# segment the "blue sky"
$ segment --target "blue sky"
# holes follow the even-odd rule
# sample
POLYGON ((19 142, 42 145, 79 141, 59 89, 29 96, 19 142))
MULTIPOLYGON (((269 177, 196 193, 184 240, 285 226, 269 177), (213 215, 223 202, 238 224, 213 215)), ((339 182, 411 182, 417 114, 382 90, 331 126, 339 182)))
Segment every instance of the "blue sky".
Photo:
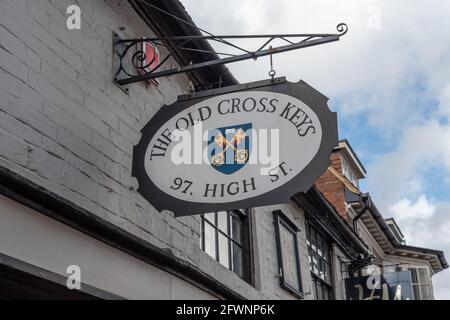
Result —
MULTIPOLYGON (((415 0, 284 0, 277 1, 261 0, 211 0, 200 6, 198 1, 184 0, 183 4, 199 26, 215 34, 298 33, 335 33, 337 23, 344 22, 350 27, 348 33, 338 42, 273 56, 277 76, 285 76, 291 81, 302 79, 329 97, 329 106, 338 113, 340 137, 348 139, 366 167, 368 174, 361 188, 371 193, 377 205, 386 217, 394 216, 406 237, 408 244, 444 250, 450 262, 450 36, 450 1, 438 0, 430 2, 415 0)), ((255 62, 247 61, 228 65, 241 83, 268 78, 269 58, 262 58, 255 62)), ((441 299, 450 299, 450 270, 434 275, 435 297, 441 299)), ((251 41, 240 41, 241 45, 255 49, 258 43, 251 41)), ((221 50, 221 45, 215 45, 216 50, 221 50)))

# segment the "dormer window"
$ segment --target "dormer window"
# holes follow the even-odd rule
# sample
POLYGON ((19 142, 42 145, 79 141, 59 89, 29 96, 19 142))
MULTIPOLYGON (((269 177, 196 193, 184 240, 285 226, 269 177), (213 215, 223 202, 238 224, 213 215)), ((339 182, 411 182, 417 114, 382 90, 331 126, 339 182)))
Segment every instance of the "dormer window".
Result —
POLYGON ((336 156, 335 160, 339 160, 341 165, 341 170, 342 175, 348 179, 356 188, 359 188, 359 180, 365 177, 366 172, 361 162, 356 155, 347 140, 340 140, 338 146, 334 150, 336 156))
POLYGON ((342 159, 341 164, 342 162, 342 172, 345 177, 356 187, 358 187, 358 180, 356 175, 345 159, 342 159))

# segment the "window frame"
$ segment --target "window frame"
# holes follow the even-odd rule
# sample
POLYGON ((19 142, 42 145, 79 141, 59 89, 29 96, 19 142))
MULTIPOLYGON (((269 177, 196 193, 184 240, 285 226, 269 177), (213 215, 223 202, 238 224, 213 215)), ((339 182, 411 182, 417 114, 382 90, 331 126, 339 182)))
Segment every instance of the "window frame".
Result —
POLYGON ((281 210, 273 211, 275 230, 276 246, 277 250, 278 266, 280 282, 280 286, 294 295, 299 298, 304 298, 300 260, 299 251, 298 239, 297 234, 300 230, 281 210), (283 261, 283 254, 281 246, 281 225, 293 236, 294 242, 296 269, 298 281, 298 288, 295 288, 287 282, 285 280, 285 267, 283 261))
POLYGON ((326 287, 328 290, 328 300, 334 299, 335 295, 334 273, 333 260, 332 243, 330 240, 321 230, 308 220, 306 220, 305 223, 306 242, 308 253, 309 271, 310 269, 312 283, 315 287, 313 291, 314 291, 314 300, 323 300, 323 292, 321 295, 321 299, 317 299, 317 290, 316 288, 319 284, 321 288, 326 287), (312 250, 316 254, 320 260, 325 260, 322 262, 327 265, 329 269, 329 273, 328 280, 322 279, 319 274, 316 273, 311 266, 313 258, 311 254, 312 250), (317 236, 320 236, 321 248, 322 254, 319 254, 317 246, 317 236), (314 230, 315 238, 315 249, 313 248, 311 236, 311 229, 314 230), (323 243, 325 242, 328 251, 326 252, 323 251, 323 243), (324 258, 328 256, 328 262, 326 258, 324 258))
POLYGON ((254 283, 253 274, 253 253, 251 239, 252 228, 250 214, 252 209, 242 209, 238 210, 230 210, 205 213, 200 215, 200 226, 201 230, 200 235, 200 249, 209 256, 225 268, 233 272, 239 277, 250 284, 254 283), (214 236, 215 256, 210 255, 205 249, 205 224, 208 224, 214 230, 214 236), (223 235, 226 239, 228 244, 228 250, 227 254, 228 258, 228 266, 227 266, 220 262, 220 254, 219 235, 223 235), (233 263, 233 255, 232 251, 233 244, 237 245, 241 251, 241 274, 235 271, 233 263), (232 219, 231 215, 235 215, 239 218, 240 234, 240 241, 235 240, 231 234, 232 219), (218 215, 227 213, 227 234, 219 227, 219 220, 218 215), (214 214, 214 223, 208 220, 205 216, 207 214, 214 214))
POLYGON ((356 175, 352 167, 349 162, 345 156, 344 155, 341 159, 341 167, 343 176, 349 180, 355 187, 359 188, 359 181, 356 177, 356 175))
POLYGON ((432 283, 430 270, 428 267, 422 266, 411 266, 407 268, 410 273, 411 277, 411 284, 413 291, 415 301, 416 300, 434 300, 434 295, 432 283), (428 282, 421 282, 420 279, 419 270, 421 269, 425 270, 426 274, 426 281, 428 282), (422 288, 426 287, 428 292, 429 297, 428 299, 424 299, 422 295, 422 288), (416 292, 415 288, 417 287, 420 297, 416 297, 416 292), (415 282, 414 283, 414 279, 412 271, 416 272, 415 276, 417 281, 415 282))

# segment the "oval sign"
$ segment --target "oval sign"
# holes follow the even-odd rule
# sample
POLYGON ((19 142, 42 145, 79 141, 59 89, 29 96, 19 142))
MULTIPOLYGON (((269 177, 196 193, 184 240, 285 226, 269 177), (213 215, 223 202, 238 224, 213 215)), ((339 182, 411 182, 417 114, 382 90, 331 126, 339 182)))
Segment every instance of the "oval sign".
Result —
POLYGON ((139 182, 138 191, 158 210, 168 210, 179 216, 215 211, 253 207, 286 202, 297 192, 306 192, 328 167, 332 150, 337 144, 337 126, 336 115, 327 108, 327 98, 302 81, 295 83, 286 82, 284 78, 270 80, 201 92, 194 95, 181 96, 173 105, 162 107, 142 130, 142 138, 133 150, 133 174, 139 182))

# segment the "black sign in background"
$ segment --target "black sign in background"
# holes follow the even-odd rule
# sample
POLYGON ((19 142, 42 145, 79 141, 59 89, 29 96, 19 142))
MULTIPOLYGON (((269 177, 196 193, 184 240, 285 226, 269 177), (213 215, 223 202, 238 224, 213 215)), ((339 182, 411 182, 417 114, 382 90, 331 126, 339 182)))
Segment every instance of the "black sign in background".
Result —
POLYGON ((414 296, 411 281, 411 276, 409 271, 402 272, 386 273, 374 277, 372 276, 357 277, 345 279, 345 283, 347 300, 381 300, 384 296, 388 295, 388 300, 394 300, 399 285, 401 289, 401 300, 414 300, 414 296), (380 282, 377 287, 373 288, 374 281, 379 280, 380 282))

